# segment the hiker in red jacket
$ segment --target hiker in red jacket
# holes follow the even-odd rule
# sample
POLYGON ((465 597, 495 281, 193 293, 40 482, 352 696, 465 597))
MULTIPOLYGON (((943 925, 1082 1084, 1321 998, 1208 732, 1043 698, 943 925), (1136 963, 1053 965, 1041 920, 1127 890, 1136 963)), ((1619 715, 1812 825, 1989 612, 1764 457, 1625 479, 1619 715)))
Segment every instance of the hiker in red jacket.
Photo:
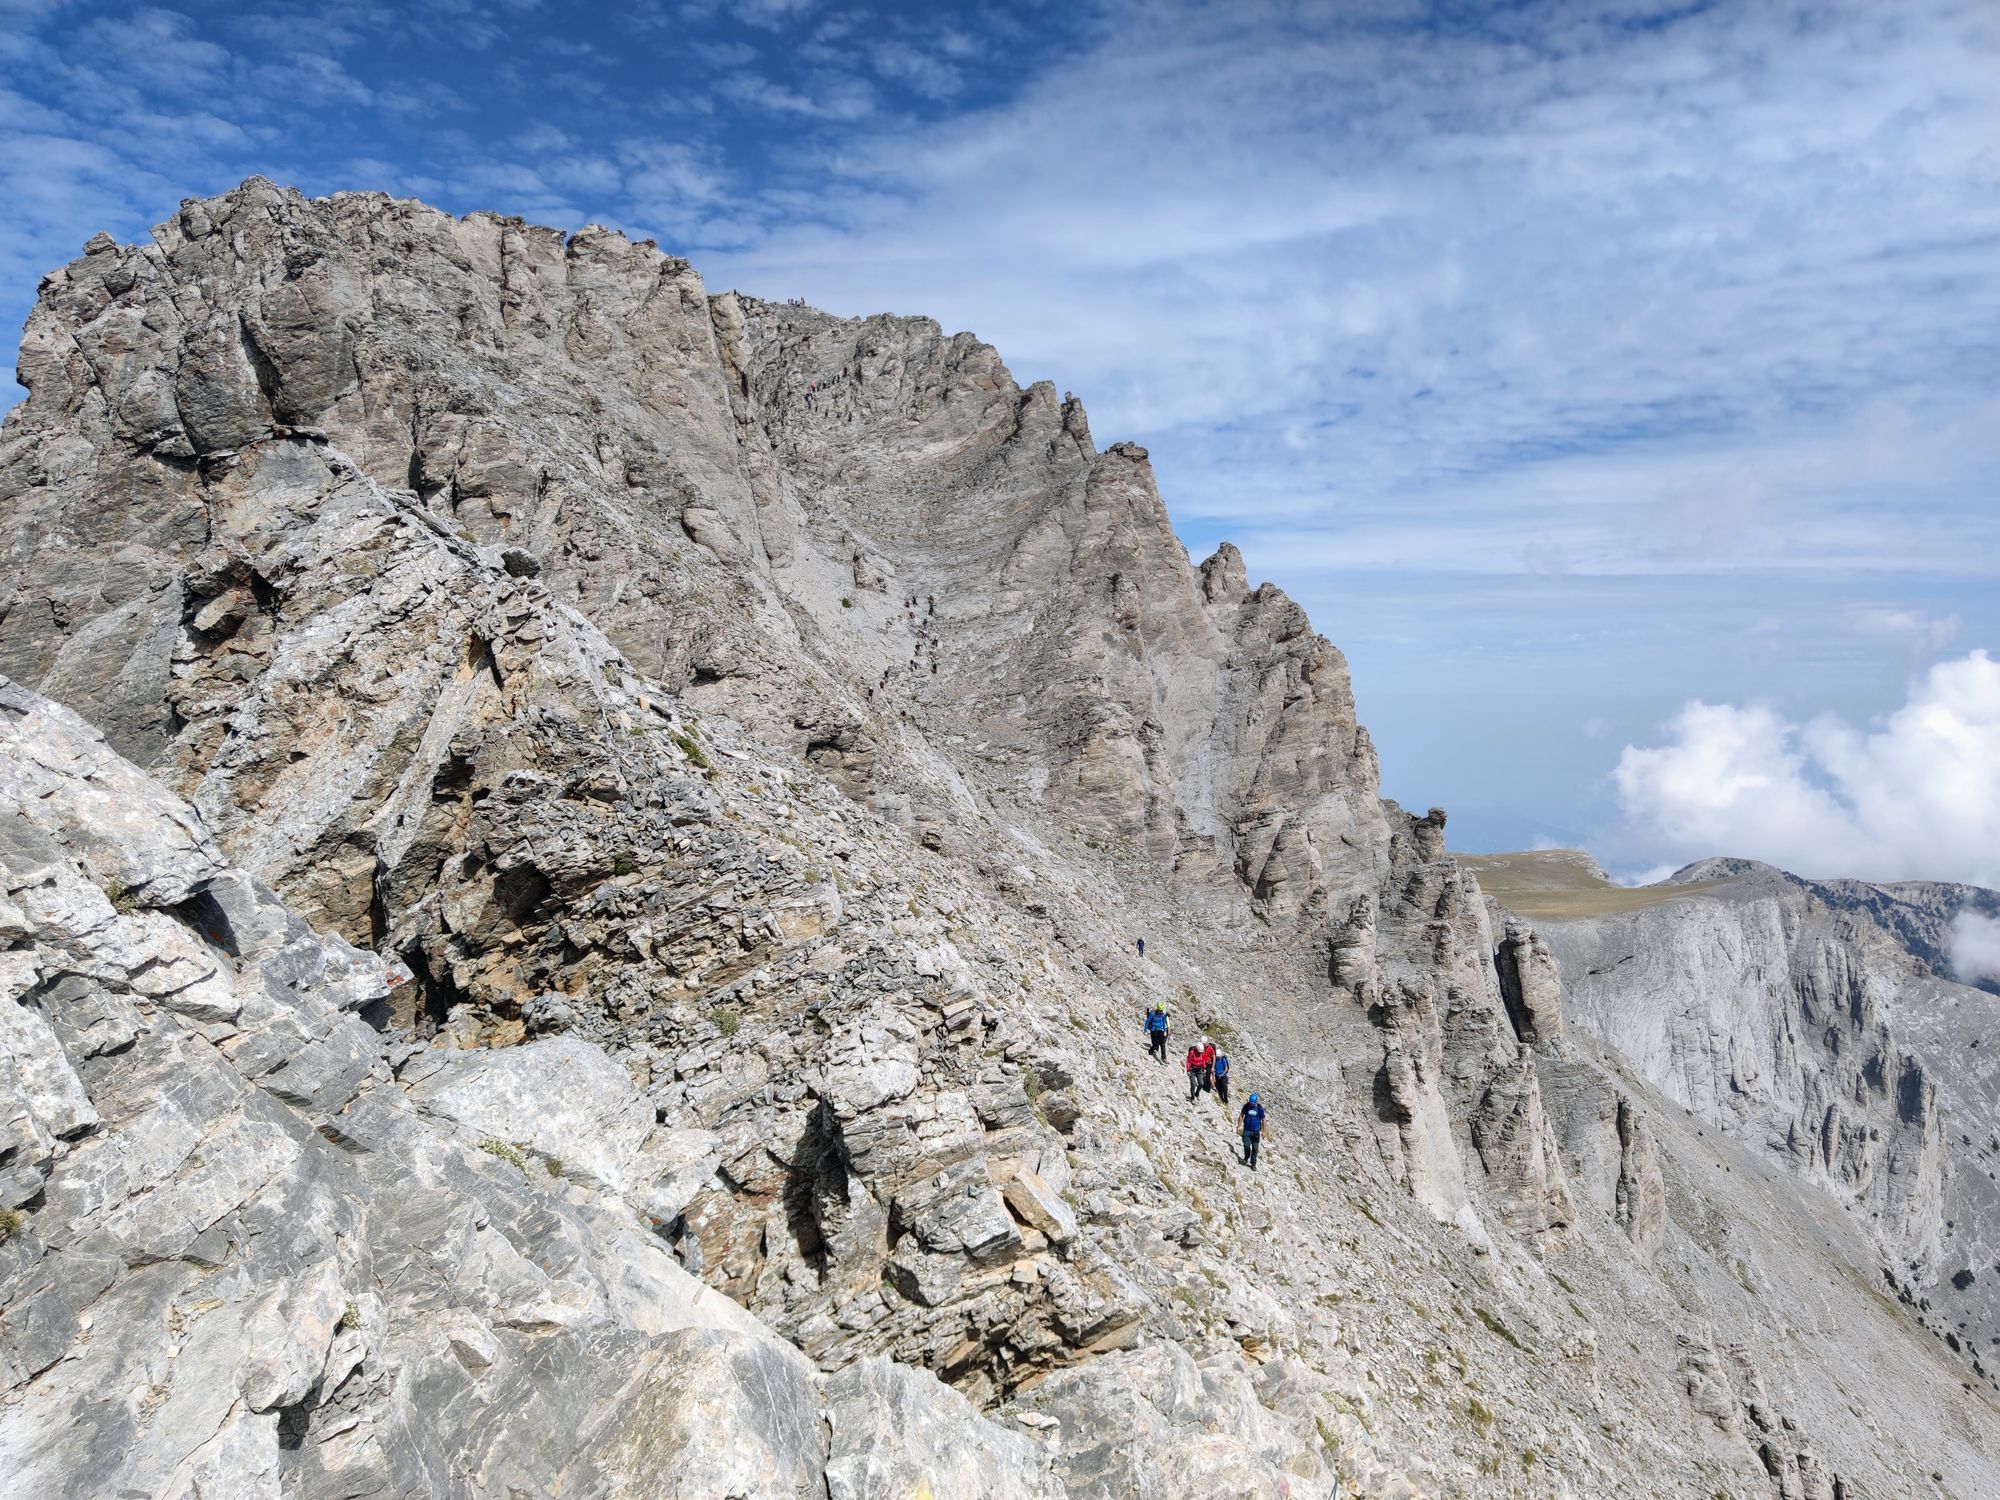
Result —
POLYGON ((1198 1044, 1190 1044, 1183 1064, 1188 1077, 1190 1102, 1194 1101, 1202 1087, 1202 1076, 1201 1049, 1198 1044))
POLYGON ((1218 1052, 1212 1041, 1204 1037, 1199 1059, 1200 1087, 1204 1090, 1212 1089, 1214 1082, 1214 1068, 1218 1052))

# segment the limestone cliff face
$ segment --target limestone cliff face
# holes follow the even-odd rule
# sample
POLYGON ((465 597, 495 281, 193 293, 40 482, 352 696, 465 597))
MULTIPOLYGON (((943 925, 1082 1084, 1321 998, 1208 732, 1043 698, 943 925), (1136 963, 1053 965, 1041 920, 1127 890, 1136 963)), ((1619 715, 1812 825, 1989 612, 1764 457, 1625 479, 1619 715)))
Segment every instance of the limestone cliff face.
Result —
MULTIPOLYGON (((186 747, 176 696, 183 633, 241 621, 200 591, 216 569, 205 498, 212 472, 290 430, 319 431, 375 484, 411 491, 472 545, 517 548, 559 599, 585 612, 641 671, 841 771, 850 791, 927 800, 934 777, 897 776, 879 761, 908 763, 900 715, 949 716, 1001 791, 1060 811, 1065 825, 1151 860, 1235 869, 1260 904, 1288 913, 1334 877, 1375 871, 1385 839, 1367 738, 1356 726, 1344 662, 1277 590, 1250 590, 1232 553, 1196 572, 1172 533, 1142 449, 1095 450, 1080 405, 1016 386, 990 347, 921 319, 844 320, 707 293, 688 264, 604 230, 572 235, 361 194, 319 202, 255 181, 226 197, 191 206, 138 250, 103 244, 46 283, 19 361, 31 398, 10 431, 11 602, 0 625, 0 671, 94 708, 118 747, 147 765, 186 747), (119 497, 115 546, 103 548, 106 495, 119 497)), ((269 580, 231 579, 248 598, 269 580)))
MULTIPOLYGON (((919 318, 844 319, 707 291, 686 264, 597 228, 571 235, 364 194, 309 200, 259 181, 183 210, 143 248, 100 241, 46 282, 21 357, 29 396, 0 433, 0 656, 21 744, 56 786, 67 756, 203 850, 196 885, 73 872, 148 944, 203 961, 238 999, 161 1001, 142 945, 98 976, 175 1050, 94 1050, 94 994, 50 986, 78 932, 0 909, 1 1013, 28 1085, 7 1108, 0 1179, 27 1232, 0 1247, 33 1316, 0 1313, 1 1409, 51 1414, 175 1350, 174 1318, 336 1293, 395 1332, 295 1351, 275 1318, 204 1359, 204 1389, 275 1361, 291 1374, 222 1413, 173 1406, 142 1466, 113 1473, 35 1448, 46 1493, 109 1483, 204 1493, 331 1495, 407 1486, 413 1451, 444 1451, 447 1494, 549 1489, 558 1471, 610 1492, 707 1408, 741 1431, 687 1482, 767 1494, 997 1493, 1466 1494, 1503 1471, 1527 1494, 1790 1494, 1837 1473, 1891 1491, 1938 1465, 1989 1489, 1991 1413, 1958 1385, 1962 1368, 1859 1285, 1825 1197, 1732 1156, 1681 1111, 1699 1071, 1653 1079, 1614 1052, 1557 934, 1500 920, 1445 846, 1445 817, 1385 805, 1339 653, 1227 546, 1197 567, 1174 538, 1143 449, 1096 446, 1079 403, 1014 383, 992 348, 919 318), (143 1152, 145 1082, 193 1057, 219 1081, 185 1126, 206 1133, 274 1068, 329 1082, 256 1117, 302 1139, 296 1190, 352 1231, 301 1253, 317 1281, 150 1221, 79 1277, 94 1154, 143 1152), (1171 1008, 1175 1049, 1210 1032, 1273 1111, 1272 1155, 1254 1175, 1233 1157, 1231 1115, 1144 1055, 1135 1026, 1148 1000, 1171 1008), (196 953, 224 873, 300 945, 377 975, 360 994, 317 979, 267 1017, 265 949, 196 953), (1954 1412, 1954 1438, 1893 1442, 1843 1394, 1888 1369, 1894 1403, 1954 1412), (153 1276, 176 1288, 129 1360, 104 1336, 153 1276), (702 1352, 646 1342, 681 1329, 699 1310, 702 1352), (529 1369, 562 1389, 520 1410, 529 1369)), ((1902 1089, 1875 992, 1830 949, 1810 969, 1813 1010, 1740 1118, 1796 1134, 1798 1160, 1878 1211, 1927 1202, 1925 1125, 1842 1104, 1830 1136, 1804 1133, 1844 1091, 1902 1089)), ((98 850, 117 809, 18 782, 0 808, 61 849, 98 850)), ((188 1168, 249 1174, 260 1158, 231 1147, 188 1168)), ((7 874, 12 901, 52 879, 34 859, 7 874)), ((220 1225, 252 1200, 217 1187, 220 1225)))
POLYGON ((1955 1285, 1957 1272, 1983 1264, 2000 1235, 1989 1121, 2000 1094, 1993 1065, 1980 1057, 1995 1013, 1989 996, 1936 978, 1903 931, 1880 918, 1904 904, 1890 889, 1800 880, 1754 862, 1717 859, 1690 866, 1675 877, 1691 894, 1621 915, 1541 922, 1540 932, 1560 961, 1570 1019, 1605 1041, 1671 1100, 1749 1144, 1846 1205, 1878 1249, 1887 1287, 1910 1295, 1980 1370, 1996 1329, 1993 1292, 1976 1277, 1955 1285))
POLYGON ((1963 913, 2000 919, 2000 892, 1959 883, 1915 881, 1876 884, 1855 880, 1805 881, 1812 893, 1831 908, 1860 914, 1891 935, 1936 976, 2000 995, 2000 977, 1960 973, 1954 953, 1953 924, 1963 913))

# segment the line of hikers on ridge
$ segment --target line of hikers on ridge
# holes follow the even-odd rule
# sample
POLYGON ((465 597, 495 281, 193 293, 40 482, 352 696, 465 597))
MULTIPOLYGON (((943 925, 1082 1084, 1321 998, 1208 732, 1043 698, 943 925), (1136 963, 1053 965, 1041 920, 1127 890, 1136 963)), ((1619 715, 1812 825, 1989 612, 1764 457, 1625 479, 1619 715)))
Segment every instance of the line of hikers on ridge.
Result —
MULTIPOLYGON (((1205 1036, 1199 1042, 1188 1047, 1183 1064, 1189 1083, 1189 1101, 1194 1102, 1202 1092, 1213 1091, 1225 1108, 1229 1104, 1230 1059, 1205 1036)), ((1258 1094, 1251 1092, 1238 1112, 1237 1123, 1242 1143, 1242 1162, 1252 1169, 1256 1169, 1266 1112, 1258 1094)), ((1165 1004, 1156 1001, 1146 1011, 1144 1022, 1149 1054, 1162 1066, 1166 1062, 1169 1021, 1165 1004)))

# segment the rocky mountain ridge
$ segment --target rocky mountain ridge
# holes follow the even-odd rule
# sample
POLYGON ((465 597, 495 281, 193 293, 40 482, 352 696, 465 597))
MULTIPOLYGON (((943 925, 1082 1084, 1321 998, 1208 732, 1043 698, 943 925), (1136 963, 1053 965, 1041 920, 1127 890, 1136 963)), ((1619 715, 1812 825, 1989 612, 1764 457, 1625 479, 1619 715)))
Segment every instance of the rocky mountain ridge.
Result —
MULTIPOLYGON (((1445 819, 1383 804, 1339 653, 1228 547, 1195 568, 1175 540, 1141 448, 1096 449, 1080 404, 1015 384, 991 348, 917 318, 846 319, 704 290, 688 265, 600 229, 570 235, 363 194, 314 201, 257 181, 184 209, 141 248, 101 240, 45 282, 20 363, 30 395, 0 433, 0 671, 74 709, 193 809, 156 801, 331 942, 379 955, 385 982, 342 1011, 368 1082, 331 1109, 437 1119, 638 1224, 577 1251, 580 1266, 646 1265, 666 1304, 713 1308, 675 1277, 692 1271, 799 1375, 795 1398, 717 1397, 747 1434, 792 1433, 744 1462, 744 1493, 944 1491, 949 1443, 990 1450, 1016 1493, 1861 1495, 1989 1490, 1994 1408, 1908 1310, 1871 1290, 1873 1242, 1840 1222, 1838 1205, 1682 1116, 1663 1090, 1568 1016, 1557 952, 1537 925, 1496 918, 1444 842, 1445 819), (1275 1156, 1253 1176, 1231 1161, 1225 1115, 1142 1055, 1136 1020, 1149 999, 1220 1038, 1273 1107, 1275 1156), (860 1371, 913 1418, 843 1467, 840 1404, 860 1371), (615 1119, 558 1103, 599 1075, 615 1119)), ((444 1174, 438 1200, 506 1241, 399 1314, 399 1337, 282 1403, 248 1406, 202 1493, 344 1494, 352 1449, 375 1484, 424 1463, 438 1492, 486 1494, 517 1452, 477 1415, 580 1325, 492 1315, 515 1294, 507 1255, 538 1259, 546 1215, 482 1207, 494 1169, 444 1174), (450 1357, 475 1391, 419 1433, 395 1413, 450 1357)), ((124 1136, 96 1094, 136 1088, 131 1050, 64 1056, 100 1122, 43 1131, 15 1189, 14 1286, 81 1321, 157 1264, 227 1309, 299 1296, 298 1267, 224 1254, 222 1291, 189 1244, 144 1237, 84 1283, 50 1275, 90 1226, 66 1208, 74 1155, 124 1136)), ((691 1399, 674 1353, 643 1362, 587 1397, 606 1425, 534 1456, 594 1494, 667 1455, 691 1399)), ((125 1377, 44 1303, 47 1332, 0 1393, 0 1425, 125 1377)), ((32 958, 5 1003, 64 1038, 73 997, 45 979, 65 931, 27 924, 7 940, 32 958)), ((364 1243, 429 1245, 361 1175, 334 1196, 364 1243)), ((158 1428, 174 1464, 124 1476, 145 1492, 182 1493, 211 1433, 198 1421, 158 1428)), ((90 842, 102 809, 50 825, 23 789, 7 805, 58 846, 90 842)), ((76 728, 23 692, 23 735, 75 756, 76 728)), ((58 1455, 33 1472, 47 1493, 83 1492, 101 1473, 58 1455)), ((393 1299, 367 1258, 333 1263, 343 1297, 393 1299)), ((628 1353, 662 1330, 615 1308, 592 1326, 628 1353)), ((221 1201, 223 1224, 259 1217, 256 1197, 221 1201)), ((47 861, 7 871, 9 892, 36 888, 47 861)))

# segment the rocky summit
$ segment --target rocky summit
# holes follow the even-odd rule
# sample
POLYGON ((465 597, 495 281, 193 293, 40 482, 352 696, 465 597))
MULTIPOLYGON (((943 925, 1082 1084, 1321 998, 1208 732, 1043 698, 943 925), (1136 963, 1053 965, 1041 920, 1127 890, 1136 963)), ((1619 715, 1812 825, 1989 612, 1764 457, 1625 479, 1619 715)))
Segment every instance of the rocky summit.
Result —
POLYGON ((1655 1497, 1809 1500, 2000 1495, 2000 1080, 1990 996, 1939 977, 1934 946, 1970 893, 1807 882, 1736 862, 1611 896, 1452 856, 1444 815, 1385 803, 1340 653, 1228 546, 1197 566, 1175 537, 1143 447, 1097 443, 1078 400, 1014 381, 993 348, 917 317, 850 319, 708 290, 688 263, 596 226, 572 234, 366 194, 310 199, 255 178, 124 247, 101 235, 41 284, 0 460, 0 1472, 8 1496, 1655 1497), (1182 1058, 1205 1038, 1232 1059, 1230 1096, 1191 1089, 1182 1058), (1269 1116, 1254 1170, 1234 1124, 1253 1089, 1269 1116), (1168 1014, 1166 1059, 1149 1054, 1142 1016, 1168 1014))

